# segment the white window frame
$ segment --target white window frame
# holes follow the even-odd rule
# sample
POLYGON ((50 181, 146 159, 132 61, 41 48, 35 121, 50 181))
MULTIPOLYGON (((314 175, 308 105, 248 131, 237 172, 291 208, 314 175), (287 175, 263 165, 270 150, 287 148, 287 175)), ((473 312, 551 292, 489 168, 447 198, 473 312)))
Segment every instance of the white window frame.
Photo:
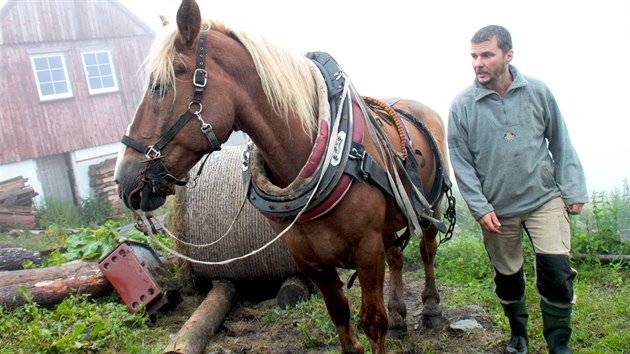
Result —
MULTIPOLYGON (((74 97, 71 82, 69 77, 69 73, 65 56, 64 52, 46 52, 48 53, 35 54, 31 54, 30 56, 32 67, 37 88, 40 99, 40 101, 48 101, 67 98, 74 97), (61 62, 64 76, 64 80, 67 87, 67 92, 51 94, 44 94, 42 90, 42 84, 47 84, 55 81, 45 82, 40 82, 38 74, 38 69, 36 68, 35 61, 36 59, 45 58, 51 58, 53 57, 57 57, 61 59, 61 62)), ((58 79, 57 82, 61 82, 58 79)))
MULTIPOLYGON (((87 49, 81 51, 81 57, 83 65, 84 73, 88 89, 90 95, 94 95, 113 92, 118 92, 119 88, 117 78, 115 67, 112 58, 111 51, 106 48, 95 48, 93 49, 87 49), (113 86, 107 87, 96 88, 92 88, 90 80, 89 72, 87 67, 85 55, 90 54, 99 54, 103 53, 107 54, 109 67, 110 69, 113 82, 113 86)), ((100 74, 97 78, 101 78, 100 74)))

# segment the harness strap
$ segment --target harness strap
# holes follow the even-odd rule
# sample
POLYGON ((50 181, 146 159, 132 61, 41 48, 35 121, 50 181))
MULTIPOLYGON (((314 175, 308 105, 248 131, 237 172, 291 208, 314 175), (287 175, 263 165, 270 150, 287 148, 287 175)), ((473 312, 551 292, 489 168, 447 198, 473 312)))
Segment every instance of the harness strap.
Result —
POLYGON ((344 171, 344 173, 351 175, 354 178, 359 181, 366 181, 374 184, 389 196, 394 198, 394 194, 390 185, 386 172, 379 166, 365 149, 364 145, 353 142, 348 162, 344 171))

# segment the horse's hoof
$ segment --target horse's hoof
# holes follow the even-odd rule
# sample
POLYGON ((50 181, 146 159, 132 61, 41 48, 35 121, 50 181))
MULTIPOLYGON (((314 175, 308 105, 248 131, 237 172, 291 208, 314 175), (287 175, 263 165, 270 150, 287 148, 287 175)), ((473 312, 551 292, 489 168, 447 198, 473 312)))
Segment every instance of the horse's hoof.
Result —
POLYGON ((436 328, 440 327, 444 324, 446 323, 446 319, 441 315, 423 315, 423 323, 426 328, 436 328))
POLYGON ((407 326, 405 325, 401 327, 393 327, 389 328, 387 334, 387 338, 394 339, 399 339, 403 337, 407 334, 407 326))

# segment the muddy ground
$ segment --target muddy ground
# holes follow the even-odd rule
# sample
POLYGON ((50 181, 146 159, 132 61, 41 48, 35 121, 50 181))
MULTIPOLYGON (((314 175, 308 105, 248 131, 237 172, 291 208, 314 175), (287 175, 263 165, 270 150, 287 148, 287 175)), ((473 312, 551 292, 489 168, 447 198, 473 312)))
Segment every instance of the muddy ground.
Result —
MULTIPOLYGON (((471 305, 453 309, 444 309, 444 315, 447 322, 442 328, 428 329, 421 324, 422 303, 420 293, 424 282, 413 269, 404 272, 408 333, 401 339, 387 339, 387 349, 389 353, 501 353, 501 349, 505 344, 506 334, 495 329, 487 312, 480 307, 471 305), (470 330, 455 330, 449 325, 464 319, 474 320, 482 327, 470 330)), ((234 353, 315 353, 339 353, 338 339, 326 347, 314 349, 305 347, 300 333, 294 320, 279 320, 272 323, 263 320, 265 310, 278 307, 274 297, 263 301, 255 301, 244 299, 238 299, 226 317, 218 333, 209 342, 206 352, 219 354, 234 353)), ((184 303, 179 305, 184 308, 188 307, 187 312, 192 312, 197 304, 201 301, 201 297, 186 297, 184 303)), ((448 292, 448 288, 440 288, 440 292, 448 292)))

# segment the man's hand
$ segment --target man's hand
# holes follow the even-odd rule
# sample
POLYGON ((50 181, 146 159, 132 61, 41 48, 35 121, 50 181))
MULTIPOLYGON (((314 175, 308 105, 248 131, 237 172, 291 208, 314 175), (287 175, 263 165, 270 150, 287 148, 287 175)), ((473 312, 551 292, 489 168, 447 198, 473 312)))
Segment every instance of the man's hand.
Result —
POLYGON ((491 212, 481 217, 478 221, 481 227, 485 230, 492 233, 500 234, 500 229, 501 225, 494 211, 491 212))
POLYGON ((567 206, 567 210, 570 215, 577 215, 581 213, 584 203, 578 203, 578 204, 574 204, 570 205, 567 206))

